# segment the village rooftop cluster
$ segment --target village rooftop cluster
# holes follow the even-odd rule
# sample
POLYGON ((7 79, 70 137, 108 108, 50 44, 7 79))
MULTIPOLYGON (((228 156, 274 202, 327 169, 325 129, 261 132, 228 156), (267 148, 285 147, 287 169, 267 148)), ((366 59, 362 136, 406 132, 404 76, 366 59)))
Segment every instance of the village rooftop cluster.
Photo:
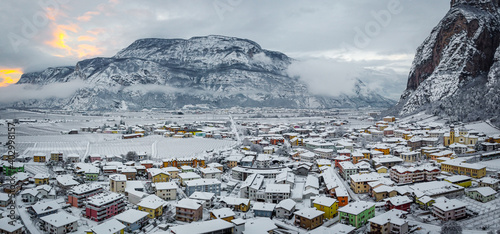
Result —
MULTIPOLYGON (((201 140, 215 139, 232 143, 224 149, 208 150, 201 154, 180 157, 174 152, 156 152, 154 158, 150 153, 128 151, 119 155, 83 154, 66 154, 64 149, 29 155, 19 151, 13 167, 7 162, 8 154, 2 156, 3 187, 0 193, 0 233, 7 233, 142 233, 357 233, 361 232, 382 233, 435 233, 446 227, 460 226, 465 230, 499 230, 500 202, 498 198, 500 154, 500 134, 488 134, 468 128, 464 124, 400 119, 391 116, 377 117, 376 113, 358 112, 354 115, 333 115, 301 120, 278 118, 239 118, 225 115, 224 119, 176 123, 169 121, 146 124, 128 125, 121 121, 116 124, 75 128, 59 133, 68 138, 80 135, 119 135, 124 145, 140 138, 174 138, 184 142, 194 138, 201 140), (16 193, 16 211, 19 218, 12 224, 7 216, 8 211, 9 193, 16 193), (15 182, 15 188, 8 186, 11 179, 15 182), (366 124, 351 124, 359 120, 366 124)), ((19 125, 38 126, 36 121, 20 121, 19 125)))

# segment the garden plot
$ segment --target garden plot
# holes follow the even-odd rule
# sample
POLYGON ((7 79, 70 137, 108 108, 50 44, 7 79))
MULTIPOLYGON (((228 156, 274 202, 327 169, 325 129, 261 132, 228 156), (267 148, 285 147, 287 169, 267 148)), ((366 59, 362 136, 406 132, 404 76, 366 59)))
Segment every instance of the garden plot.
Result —
POLYGON ((49 174, 49 171, 47 167, 42 163, 28 163, 30 164, 25 164, 25 171, 30 174, 35 175, 39 173, 42 173, 49 174))
POLYGON ((237 141, 227 140, 222 140, 202 138, 161 138, 156 143, 156 154, 158 158, 162 158, 183 157, 193 156, 205 153, 207 151, 212 150, 216 151, 231 147, 235 145, 237 141))
POLYGON ((480 229, 485 226, 498 225, 495 227, 500 227, 500 224, 498 224, 497 220, 500 219, 500 200, 498 199, 485 203, 483 203, 467 197, 462 197, 464 198, 458 199, 467 204, 467 209, 477 213, 478 215, 466 220, 459 221, 465 228, 470 229, 480 229))
POLYGON ((71 154, 76 154, 81 155, 85 154, 87 147, 87 142, 36 142, 32 147, 28 147, 23 153, 28 156, 32 156, 38 153, 44 153, 49 157, 51 152, 62 152, 64 156, 71 154))
POLYGON ((152 152, 152 146, 155 140, 145 141, 140 141, 133 139, 129 139, 125 140, 118 140, 112 141, 96 142, 90 143, 90 147, 89 154, 98 154, 103 156, 120 155, 125 154, 130 151, 134 151, 138 153, 146 153, 151 156, 152 152))
POLYGON ((475 130, 481 133, 481 132, 487 135, 493 135, 500 134, 500 130, 483 121, 481 121, 479 122, 473 123, 465 125, 466 128, 469 129, 475 130))

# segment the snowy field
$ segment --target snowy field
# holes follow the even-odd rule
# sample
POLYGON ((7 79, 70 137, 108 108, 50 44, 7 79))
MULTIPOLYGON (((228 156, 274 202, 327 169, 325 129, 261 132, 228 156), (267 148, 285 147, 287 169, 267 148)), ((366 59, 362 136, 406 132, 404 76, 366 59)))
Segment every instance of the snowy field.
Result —
POLYGON ((487 135, 493 135, 500 134, 500 130, 487 123, 483 121, 479 121, 481 122, 477 122, 465 125, 466 128, 469 129, 475 130, 481 133, 481 132, 487 135))
POLYGON ((500 170, 500 159, 494 159, 496 160, 483 161, 477 162, 477 163, 487 167, 488 168, 496 170, 500 170))

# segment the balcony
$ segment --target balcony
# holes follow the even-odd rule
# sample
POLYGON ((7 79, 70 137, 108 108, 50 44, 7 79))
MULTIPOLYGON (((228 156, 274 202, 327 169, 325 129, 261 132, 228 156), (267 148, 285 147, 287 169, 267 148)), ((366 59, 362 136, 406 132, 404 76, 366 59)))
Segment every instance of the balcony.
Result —
POLYGON ((177 210, 176 213, 179 214, 185 214, 192 215, 196 213, 193 211, 185 211, 177 210))

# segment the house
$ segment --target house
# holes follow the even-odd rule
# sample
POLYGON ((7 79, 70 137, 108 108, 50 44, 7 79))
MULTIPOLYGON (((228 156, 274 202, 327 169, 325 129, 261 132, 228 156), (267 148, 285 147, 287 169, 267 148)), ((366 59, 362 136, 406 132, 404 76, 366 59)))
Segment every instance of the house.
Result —
POLYGON ((91 154, 90 156, 89 154, 90 162, 92 163, 97 161, 101 161, 102 159, 102 157, 98 154, 91 154))
POLYGON ((395 188, 391 186, 387 186, 387 185, 382 184, 372 189, 372 196, 377 202, 384 199, 391 197, 395 197, 397 194, 397 192, 395 188))
POLYGON ((170 174, 159 168, 150 168, 148 169, 147 170, 148 178, 150 179, 152 183, 166 182, 170 181, 170 174))
POLYGON ((9 203, 10 199, 9 194, 7 193, 1 193, 0 191, 0 207, 7 207, 9 203))
POLYGON ((243 157, 244 156, 236 155, 232 155, 226 158, 226 160, 227 163, 225 164, 230 168, 232 168, 238 166, 238 164, 243 157))
POLYGON ((62 162, 64 161, 63 157, 63 153, 61 152, 51 152, 50 155, 50 160, 53 161, 58 162, 62 162))
POLYGON ((390 169, 391 168, 396 165, 403 163, 403 159, 396 157, 392 155, 382 155, 384 156, 376 157, 375 157, 372 159, 374 163, 376 168, 381 167, 379 166, 384 166, 390 169))
POLYGON ((317 210, 325 212, 324 213, 324 218, 326 219, 330 219, 336 216, 337 216, 338 203, 336 199, 331 198, 327 197, 317 197, 312 201, 313 205, 317 210))
POLYGON ((250 206, 250 201, 249 199, 230 197, 221 197, 220 199, 220 203, 222 207, 227 207, 237 211, 247 212, 249 210, 250 206))
POLYGON ((467 176, 463 175, 454 175, 456 176, 451 176, 446 178, 445 181, 464 187, 470 187, 472 183, 471 178, 467 176))
POLYGON ((7 217, 2 217, 4 218, 0 218, 0 233, 13 234, 23 234, 24 232, 23 230, 24 226, 21 222, 20 220, 16 220, 15 219, 13 223, 11 218, 7 217))
POLYGON ((394 166, 389 171, 391 180, 399 184, 403 184, 419 182, 430 181, 436 180, 436 178, 440 173, 439 168, 426 164, 426 165, 414 167, 394 166))
POLYGON ((33 177, 34 179, 35 185, 49 184, 49 179, 50 175, 45 173, 38 173, 33 177))
POLYGON ((157 183, 153 184, 154 187, 156 191, 155 192, 156 196, 157 196, 165 200, 175 200, 177 197, 177 191, 178 187, 176 183, 174 182, 159 182, 161 183, 157 183))
POLYGON ((211 208, 216 197, 214 193, 206 192, 195 192, 188 197, 191 199, 192 199, 200 201, 204 208, 208 209, 211 208))
POLYGON ((19 172, 25 172, 24 164, 23 163, 15 162, 13 162, 12 166, 11 164, 7 162, 3 162, 5 163, 2 163, 2 170, 4 175, 7 176, 11 176, 19 172))
POLYGON ((210 219, 220 219, 230 222, 234 219, 236 214, 230 209, 228 208, 222 208, 218 209, 215 209, 210 212, 210 219))
POLYGON ((342 155, 340 155, 334 158, 334 163, 335 167, 339 168, 340 166, 340 162, 343 162, 350 161, 350 157, 342 155))
POLYGON ((164 169, 162 170, 170 174, 170 178, 173 179, 177 179, 180 171, 177 167, 165 167, 161 169, 164 169))
POLYGON ((392 197, 385 199, 386 203, 386 209, 389 210, 395 209, 404 211, 409 212, 410 210, 411 205, 413 201, 409 197, 405 196, 394 196, 396 197, 392 197))
POLYGON ((353 175, 358 174, 359 172, 359 168, 349 161, 345 161, 347 162, 340 162, 339 165, 339 173, 344 179, 345 180, 350 180, 350 176, 353 175))
POLYGON ((216 179, 220 180, 222 175, 222 171, 216 168, 208 167, 206 168, 201 168, 199 169, 201 173, 202 178, 211 179, 216 179))
POLYGON ((283 172, 277 175, 275 181, 276 184, 288 184, 293 185, 295 181, 295 174, 290 171, 283 171, 283 172))
POLYGON ((430 197, 435 198, 442 196, 449 196, 451 197, 464 195, 464 188, 460 186, 443 181, 432 181, 430 182, 426 182, 418 183, 411 185, 399 187, 403 189, 411 194, 415 197, 420 197, 426 195, 430 197))
POLYGON ((474 188, 470 189, 465 192, 466 196, 467 196, 473 199, 480 201, 484 203, 495 199, 496 197, 497 192, 493 189, 490 187, 477 187, 479 188, 474 188))
POLYGON ((61 205, 54 200, 50 201, 40 201, 29 207, 29 211, 30 211, 39 218, 45 216, 56 213, 62 208, 61 205))
POLYGON ((291 188, 290 184, 268 184, 265 190, 265 196, 266 202, 271 203, 278 203, 282 200, 290 198, 291 188))
POLYGON ((142 211, 133 209, 129 209, 113 217, 127 227, 125 227, 125 232, 132 232, 136 230, 139 230, 148 224, 149 219, 148 217, 149 213, 142 211))
POLYGON ((336 189, 335 192, 337 199, 339 208, 340 207, 342 207, 348 204, 349 200, 349 196, 347 191, 345 187, 344 188, 343 186, 336 189))
POLYGON ((194 172, 194 168, 192 166, 186 165, 182 165, 184 166, 180 166, 180 168, 182 172, 182 173, 193 172, 194 172))
POLYGON ((207 164, 207 167, 211 168, 215 168, 221 171, 221 173, 224 169, 222 168, 224 168, 222 164, 214 162, 212 163, 207 164))
POLYGON ((456 220, 462 218, 466 216, 466 203, 464 203, 456 199, 448 199, 444 198, 444 199, 437 201, 433 204, 431 208, 433 216, 438 218, 444 221, 452 220, 456 220))
POLYGON ((111 192, 119 193, 123 193, 125 192, 126 184, 127 180, 126 175, 120 174, 113 174, 115 175, 110 175, 109 178, 110 188, 109 188, 111 192))
POLYGON ((370 233, 393 234, 405 234, 409 233, 409 225, 406 219, 407 212, 399 210, 390 210, 390 211, 369 219, 370 227, 370 233))
POLYGON ((244 233, 277 233, 274 231, 277 231, 278 227, 275 223, 274 221, 269 218, 263 217, 259 217, 249 220, 248 219, 245 223, 245 228, 244 233))
POLYGON ((381 178, 379 174, 372 172, 374 173, 364 174, 355 174, 350 176, 350 184, 351 188, 354 192, 358 194, 361 193, 368 193, 369 189, 368 182, 376 181, 380 179, 381 178))
POLYGON ((355 164, 359 163, 361 159, 364 159, 364 155, 360 152, 359 151, 355 151, 354 153, 353 151, 351 158, 352 156, 352 160, 353 164, 355 164))
POLYGON ((455 159, 451 160, 448 160, 441 163, 441 170, 443 171, 452 173, 456 174, 469 176, 475 178, 481 178, 485 176, 486 174, 486 166, 480 165, 481 164, 468 163, 462 162, 461 159, 455 159))
POLYGON ((500 180, 490 177, 485 177, 478 180, 477 181, 480 187, 489 187, 495 190, 498 190, 500 180))
POLYGON ((285 218, 290 219, 295 211, 296 202, 291 199, 287 199, 280 201, 275 207, 276 218, 285 218))
POLYGON ((76 154, 68 154, 67 159, 67 163, 79 163, 80 161, 80 155, 76 154))
POLYGON ((240 196, 243 198, 248 198, 251 200, 265 200, 265 193, 262 191, 260 189, 263 184, 264 180, 264 175, 253 174, 249 176, 248 176, 245 181, 241 184, 240 191, 240 196))
POLYGON ((122 194, 114 193, 107 194, 101 194, 93 196, 87 199, 87 202, 85 212, 85 216, 91 220, 99 222, 109 218, 118 214, 124 211, 125 205, 125 198, 122 194))
POLYGON ((127 178, 127 180, 135 180, 137 175, 137 169, 134 167, 129 166, 122 168, 122 169, 120 173, 125 175, 127 178))
MULTIPOLYGON (((22 201, 26 203, 34 203, 41 199, 42 196, 41 195, 39 191, 35 188, 30 188, 32 189, 26 189, 22 192, 21 193, 22 201)), ((5 196, 4 193, 0 193, 0 205, 1 207, 5 207, 7 203, 8 199, 8 196, 5 196)))
POLYGON ((74 178, 70 175, 60 175, 56 176, 57 185, 62 188, 65 189, 70 189, 74 186, 79 185, 79 183, 73 179, 74 178))
POLYGON ((149 195, 141 200, 137 205, 138 206, 138 210, 147 212, 150 219, 154 219, 162 215, 163 213, 163 208, 167 203, 161 198, 155 195, 149 195))
POLYGON ((418 197, 416 200, 416 202, 420 207, 420 208, 424 210, 428 210, 432 205, 435 201, 434 199, 430 197, 425 195, 425 196, 418 197))
POLYGON ((195 221, 202 220, 203 212, 203 207, 200 203, 199 201, 187 198, 186 198, 179 201, 176 206, 176 220, 182 221, 185 222, 191 222, 195 221))
POLYGON ((215 179, 196 179, 198 180, 185 181, 185 187, 186 185, 185 191, 187 196, 189 196, 195 192, 210 192, 215 194, 219 196, 221 192, 221 183, 219 180, 215 179))
POLYGON ((34 154, 33 158, 34 162, 38 162, 45 163, 46 161, 46 154, 40 153, 36 153, 38 154, 34 154))
POLYGON ((109 220, 91 228, 92 229, 86 231, 85 230, 86 234, 123 234, 126 227, 126 226, 117 220, 115 219, 111 219, 109 220))
POLYGON ((215 219, 211 220, 199 222, 195 222, 188 224, 175 226, 170 228, 168 233, 177 234, 185 233, 194 234, 200 234, 223 233, 234 233, 235 226, 233 223, 225 221, 221 219, 215 219))
POLYGON ((271 203, 267 203, 257 202, 253 204, 253 206, 254 216, 265 217, 271 217, 276 206, 276 204, 271 203))
POLYGON ((314 208, 304 208, 300 210, 295 212, 294 211, 295 217, 295 225, 299 226, 302 228, 309 230, 315 229, 323 224, 324 216, 324 212, 318 210, 314 208))
POLYGON ((179 176, 181 185, 186 186, 186 182, 189 181, 201 179, 201 176, 193 172, 187 172, 185 173, 181 173, 177 176, 179 176))
POLYGON ((60 212, 42 217, 40 219, 41 230, 46 232, 58 234, 61 234, 73 232, 78 230, 78 222, 79 218, 75 217, 64 212, 60 212))
POLYGON ((81 185, 75 186, 69 191, 68 196, 68 203, 75 207, 81 207, 83 206, 85 201, 90 197, 103 192, 103 187, 98 185, 99 184, 83 184, 81 185))
POLYGON ((340 223, 349 224, 357 228, 358 228, 367 223, 369 219, 375 217, 375 203, 362 201, 358 201, 356 202, 350 203, 346 206, 342 207, 338 209, 340 223))

